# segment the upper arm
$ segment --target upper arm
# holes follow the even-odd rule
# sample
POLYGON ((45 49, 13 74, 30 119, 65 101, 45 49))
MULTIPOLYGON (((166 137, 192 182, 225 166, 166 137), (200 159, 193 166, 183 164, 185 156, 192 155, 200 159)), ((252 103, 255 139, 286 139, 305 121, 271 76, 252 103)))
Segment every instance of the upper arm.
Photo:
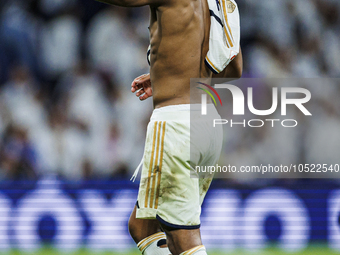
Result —
POLYGON ((239 78, 242 76, 243 68, 243 60, 241 48, 240 46, 240 51, 238 55, 236 56, 234 60, 232 60, 229 64, 221 73, 217 74, 213 74, 212 78, 239 78))
POLYGON ((158 6, 167 4, 173 0, 97 0, 97 1, 109 4, 126 7, 138 7, 148 5, 158 5, 158 6))

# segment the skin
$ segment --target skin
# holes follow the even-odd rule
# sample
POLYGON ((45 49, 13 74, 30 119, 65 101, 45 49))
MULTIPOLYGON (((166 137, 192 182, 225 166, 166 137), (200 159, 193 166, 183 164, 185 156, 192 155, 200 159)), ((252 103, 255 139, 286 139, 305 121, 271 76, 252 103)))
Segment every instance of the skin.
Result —
POLYGON ((137 243, 153 234, 163 231, 165 231, 167 239, 167 245, 161 246, 161 248, 168 247, 172 254, 177 255, 181 253, 197 246, 202 245, 202 243, 199 229, 190 230, 180 229, 175 230, 171 229, 171 230, 166 226, 160 224, 157 220, 149 219, 140 219, 136 218, 136 212, 137 208, 135 206, 131 214, 128 225, 130 234, 136 243, 137 243))
MULTIPOLYGON (((129 7, 137 7, 146 5, 150 6, 151 13, 150 22, 150 36, 151 52, 150 57, 151 63, 150 70, 150 74, 145 74, 136 78, 131 85, 131 90, 140 100, 144 100, 152 96, 155 109, 164 106, 190 103, 190 78, 209 78, 213 77, 226 78, 240 78, 242 71, 242 54, 238 55, 220 75, 213 76, 210 70, 204 65, 204 60, 209 48, 210 16, 207 0, 99 0, 102 2, 115 5, 129 7)), ((202 244, 199 229, 192 230, 176 229, 170 229, 163 225, 160 225, 157 220, 139 219, 136 218, 136 206, 130 216, 129 225, 129 232, 136 243, 153 234, 163 230, 165 231, 167 238, 167 244, 172 254, 176 255, 202 244)))
MULTIPOLYGON (((143 101, 150 97, 152 97, 152 88, 151 84, 150 73, 148 74, 144 74, 134 79, 134 80, 131 85, 131 92, 136 94, 135 95, 142 101, 143 101)), ((238 55, 221 73, 217 74, 211 74, 212 78, 227 78, 232 79, 241 78, 243 68, 242 53, 240 48, 240 52, 238 55)))

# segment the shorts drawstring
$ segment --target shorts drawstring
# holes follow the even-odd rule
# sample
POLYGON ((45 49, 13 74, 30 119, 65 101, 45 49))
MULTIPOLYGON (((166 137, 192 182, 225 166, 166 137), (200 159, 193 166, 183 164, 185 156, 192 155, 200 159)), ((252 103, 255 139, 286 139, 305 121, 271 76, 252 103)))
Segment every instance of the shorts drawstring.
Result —
POLYGON ((140 163, 137 167, 135 171, 134 172, 133 176, 131 177, 130 181, 134 182, 138 175, 140 169, 143 163, 144 158, 144 154, 140 163))

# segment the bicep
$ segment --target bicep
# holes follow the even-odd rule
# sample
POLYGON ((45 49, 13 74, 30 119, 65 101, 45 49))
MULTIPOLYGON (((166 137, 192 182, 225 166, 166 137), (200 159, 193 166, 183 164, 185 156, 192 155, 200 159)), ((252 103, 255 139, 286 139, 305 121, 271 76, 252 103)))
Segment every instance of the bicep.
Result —
POLYGON ((239 53, 222 72, 218 74, 213 74, 213 78, 239 78, 242 76, 243 68, 243 60, 241 48, 240 46, 240 51, 239 53))

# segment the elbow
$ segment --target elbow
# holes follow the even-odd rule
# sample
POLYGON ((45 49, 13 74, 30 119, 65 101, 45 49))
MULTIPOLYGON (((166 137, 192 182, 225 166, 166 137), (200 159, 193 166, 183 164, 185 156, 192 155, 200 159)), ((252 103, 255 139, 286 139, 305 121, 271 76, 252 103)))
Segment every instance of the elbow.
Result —
POLYGON ((242 55, 239 54, 234 60, 233 59, 229 66, 229 72, 230 73, 226 72, 226 76, 228 76, 224 78, 229 78, 238 79, 242 77, 243 69, 243 62, 242 55))
POLYGON ((243 68, 242 67, 238 69, 236 73, 236 78, 238 79, 242 77, 243 72, 243 68))
POLYGON ((234 78, 238 79, 242 77, 243 69, 242 65, 241 67, 239 67, 234 70, 233 77, 234 78))
POLYGON ((234 58, 234 74, 236 79, 238 79, 242 77, 243 71, 243 58, 242 53, 240 48, 240 51, 236 58, 235 60, 234 58))
POLYGON ((239 60, 239 62, 236 69, 235 75, 237 79, 241 78, 243 73, 243 62, 242 58, 240 62, 239 60))
POLYGON ((241 64, 239 65, 238 65, 234 68, 233 73, 231 76, 232 76, 232 78, 238 79, 242 77, 243 71, 243 65, 241 64))

